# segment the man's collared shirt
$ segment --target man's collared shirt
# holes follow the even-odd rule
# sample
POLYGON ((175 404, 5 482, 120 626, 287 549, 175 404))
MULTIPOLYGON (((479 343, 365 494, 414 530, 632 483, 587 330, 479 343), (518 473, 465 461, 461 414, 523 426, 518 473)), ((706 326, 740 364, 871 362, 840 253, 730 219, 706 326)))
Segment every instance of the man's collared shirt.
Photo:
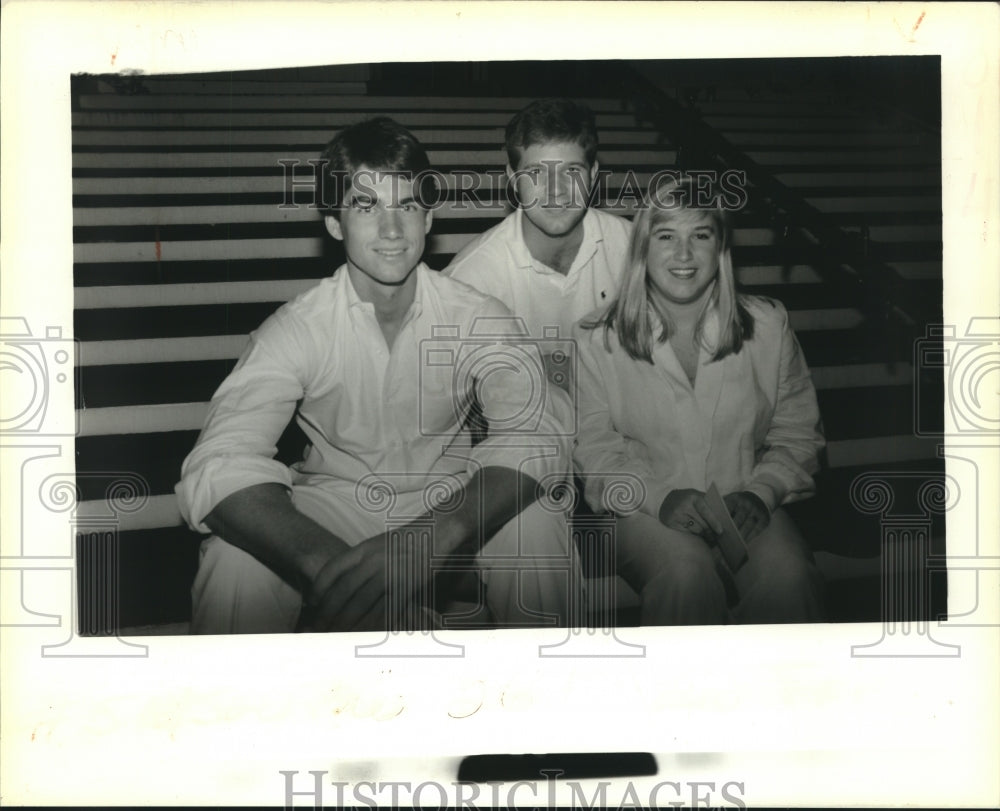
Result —
POLYGON ((182 514, 194 529, 209 532, 202 520, 224 497, 260 483, 307 484, 346 490, 370 474, 385 475, 398 491, 418 490, 438 477, 471 472, 479 466, 496 465, 521 470, 539 480, 568 469, 569 441, 560 402, 546 396, 536 345, 506 341, 518 331, 502 303, 419 265, 415 296, 390 352, 370 304, 359 299, 345 266, 310 290, 282 306, 251 335, 250 344, 212 399, 206 425, 185 463, 176 489, 182 514), (290 468, 274 459, 277 440, 294 415, 310 442, 303 460, 290 468), (474 393, 491 421, 490 437, 473 447, 462 425, 474 393))
POLYGON ((627 254, 632 225, 628 220, 591 207, 582 219, 583 237, 576 257, 565 276, 533 258, 525 243, 523 235, 523 209, 518 209, 497 225, 475 239, 458 253, 444 273, 500 300, 517 316, 523 318, 531 335, 542 338, 544 327, 557 327, 561 338, 569 338, 573 323, 597 308, 609 304, 617 294, 627 254))

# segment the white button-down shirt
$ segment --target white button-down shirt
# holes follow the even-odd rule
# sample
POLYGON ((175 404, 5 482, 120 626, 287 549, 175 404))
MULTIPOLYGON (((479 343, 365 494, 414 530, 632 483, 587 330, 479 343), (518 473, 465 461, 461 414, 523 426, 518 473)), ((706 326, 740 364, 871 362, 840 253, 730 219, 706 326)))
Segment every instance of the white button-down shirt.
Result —
MULTIPOLYGON (((607 334, 611 351, 605 350, 603 326, 593 330, 576 327, 579 357, 579 430, 574 457, 583 474, 587 501, 596 509, 604 509, 604 490, 620 473, 633 474, 643 481, 645 492, 640 509, 656 518, 663 499, 675 488, 694 488, 705 492, 714 481, 722 494, 746 489, 760 496, 770 510, 814 492, 812 473, 818 469, 818 454, 824 445, 815 390, 802 351, 789 325, 786 309, 777 301, 748 296, 748 308, 755 320, 753 339, 745 342, 740 352, 710 363, 711 352, 702 347, 695 383, 692 387, 669 343, 653 344, 653 364, 633 359, 620 347, 614 329, 607 334)), ((712 313, 706 321, 706 341, 711 347, 719 324, 712 313)))
POLYGON ((251 335, 251 343, 212 399, 206 425, 184 465, 177 491, 181 513, 194 529, 209 532, 202 519, 226 496, 258 483, 304 484, 343 491, 369 474, 387 475, 398 492, 417 491, 438 477, 471 472, 479 466, 497 465, 520 470, 540 480, 568 469, 570 415, 560 412, 561 402, 547 396, 537 343, 518 340, 517 326, 502 303, 419 265, 415 298, 390 352, 370 304, 358 298, 345 267, 280 308, 251 335), (304 459, 290 468, 274 459, 277 441, 294 414, 310 443, 304 459), (473 447, 462 425, 474 393, 490 423, 490 437, 473 447))
POLYGON ((532 337, 543 337, 545 327, 556 327, 563 339, 570 335, 574 323, 594 309, 607 304, 616 296, 626 258, 632 226, 628 220, 597 209, 588 209, 583 219, 583 239, 577 254, 568 272, 564 275, 534 259, 523 240, 523 210, 519 208, 500 223, 478 237, 459 252, 444 273, 500 300, 516 315, 524 319, 532 337))

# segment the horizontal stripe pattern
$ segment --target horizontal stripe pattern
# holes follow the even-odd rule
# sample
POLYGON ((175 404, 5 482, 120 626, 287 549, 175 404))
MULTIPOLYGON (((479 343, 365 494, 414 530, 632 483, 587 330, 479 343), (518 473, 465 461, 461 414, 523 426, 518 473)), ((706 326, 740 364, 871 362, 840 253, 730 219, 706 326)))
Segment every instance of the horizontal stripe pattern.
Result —
MULTIPOLYGON (((260 322, 284 302, 311 287, 344 260, 341 246, 324 236, 320 211, 308 207, 313 193, 310 164, 336 128, 384 112, 414 130, 447 180, 424 260, 440 270, 465 243, 508 213, 502 181, 504 125, 529 98, 359 96, 365 66, 346 66, 341 81, 281 81, 285 73, 232 76, 135 77, 145 93, 121 96, 102 78, 73 111, 75 336, 78 341, 78 471, 128 470, 146 479, 151 497, 139 511, 120 515, 122 625, 183 621, 189 617, 188 589, 195 570, 200 537, 182 525, 173 490, 183 459, 197 439, 212 395, 260 322), (473 197, 455 190, 473 169, 484 188, 473 197), (280 160, 299 160, 291 195, 280 160)), ((856 292, 832 281, 804 246, 783 244, 751 194, 750 206, 738 216, 734 254, 745 289, 783 300, 813 373, 828 440, 816 503, 820 520, 799 509, 808 531, 833 533, 829 515, 845 516, 843 545, 878 536, 845 500, 848 486, 857 473, 872 469, 941 469, 936 441, 913 436, 914 406, 936 409, 944 396, 924 379, 915 387, 912 338, 880 328, 879 318, 865 320, 856 292)), ((808 97, 754 97, 720 86, 715 99, 697 105, 730 140, 866 246, 871 256, 891 263, 917 294, 935 302, 941 297, 941 183, 937 140, 925 133, 882 129, 855 115, 808 97)), ((600 130, 602 167, 615 170, 600 201, 607 206, 617 198, 629 168, 643 186, 654 172, 675 163, 678 153, 653 129, 640 123, 619 99, 592 99, 600 130)), ((80 476, 77 516, 83 521, 108 515, 101 477, 80 476)), ((293 423, 278 442, 278 458, 289 463, 300 457, 306 439, 293 423)))
MULTIPOLYGON (((151 307, 168 307, 279 301, 286 301, 305 291, 316 284, 317 279, 291 279, 253 282, 191 283, 81 287, 75 291, 75 304, 78 314, 83 310, 151 307)), ((794 265, 787 267, 772 265, 742 267, 738 269, 738 280, 747 287, 786 285, 820 284, 824 278, 810 265, 794 265)), ((940 264, 932 262, 897 262, 897 270, 904 279, 913 280, 934 281, 940 274, 940 264)))
MULTIPOLYGON (((71 140, 74 150, 79 153, 85 148, 112 149, 144 149, 157 146, 168 146, 179 149, 214 148, 224 145, 229 149, 260 148, 267 146, 307 146, 319 152, 334 132, 324 125, 311 128, 301 124, 293 129, 274 129, 265 127, 243 130, 220 128, 165 130, 158 128, 132 128, 127 130, 74 128, 71 140)), ((474 145, 502 150, 505 136, 503 126, 491 126, 471 128, 459 125, 448 129, 414 126, 410 128, 424 146, 466 144, 470 149, 474 145)), ((630 126, 599 132, 601 149, 624 146, 630 148, 660 143, 663 138, 657 131, 630 126)))
MULTIPOLYGON (((78 436, 85 437, 119 434, 180 431, 198 431, 203 426, 208 407, 207 401, 194 403, 179 402, 150 405, 130 405, 91 407, 80 411, 80 428, 78 436)), ((893 363, 862 363, 841 366, 813 367, 811 371, 814 384, 819 391, 842 388, 912 386, 912 367, 907 361, 893 363)), ((213 389, 221 382, 221 378, 208 384, 213 389)))
POLYGON ((723 115, 715 113, 703 115, 703 119, 713 127, 725 132, 754 131, 768 131, 786 129, 792 126, 796 131, 809 132, 838 133, 842 131, 865 133, 871 126, 862 118, 849 115, 830 114, 823 116, 798 116, 789 121, 790 116, 778 116, 768 115, 764 113, 745 115, 723 115))
MULTIPOLYGON (((354 112, 330 111, 323 112, 245 111, 223 112, 148 112, 83 111, 71 113, 72 127, 104 128, 111 127, 127 128, 166 127, 180 128, 219 127, 241 128, 286 126, 326 127, 332 131, 353 124, 367 116, 354 112)), ((475 126, 504 127, 511 118, 512 112, 443 111, 398 111, 391 117, 404 126, 466 127, 475 126)), ((631 114, 597 113, 596 118, 599 129, 635 127, 635 121, 631 114)))
MULTIPOLYGON (((123 96, 109 93, 93 94, 81 94, 78 98, 79 108, 94 110, 151 110, 156 112, 182 110, 304 110, 312 109, 345 111, 367 115, 391 114, 398 115, 406 111, 438 110, 443 111, 464 110, 478 114, 483 108, 483 100, 472 97, 437 96, 346 96, 342 94, 269 92, 234 94, 226 88, 226 92, 191 94, 164 93, 123 96)), ((488 106, 491 110, 502 111, 509 118, 532 101, 530 97, 491 98, 488 106)), ((599 98, 578 99, 597 114, 613 114, 621 112, 621 102, 615 99, 599 98)), ((153 86, 161 84, 154 79, 153 86)))
MULTIPOLYGON (((324 255, 324 236, 318 235, 313 237, 257 239, 244 238, 240 239, 179 241, 162 240, 138 242, 104 243, 77 243, 74 247, 74 263, 99 262, 157 262, 199 260, 221 260, 318 257, 324 255)), ((455 254, 476 237, 476 233, 460 234, 432 234, 427 237, 428 250, 434 253, 455 254)), ((771 229, 741 229, 734 234, 735 246, 770 245, 775 240, 771 229)))
MULTIPOLYGON (((85 367, 151 363, 168 363, 199 360, 236 359, 246 345, 248 330, 235 335, 219 334, 212 335, 168 338, 151 337, 83 342, 79 344, 78 365, 85 367)), ((807 311, 791 311, 790 323, 797 332, 807 332, 811 330, 847 330, 859 326, 862 321, 862 314, 855 307, 823 308, 807 311)), ((247 316, 234 315, 229 323, 209 324, 217 330, 228 329, 234 320, 237 326, 253 325, 249 329, 255 328, 280 305, 276 302, 257 305, 243 305, 247 316)), ((210 316, 205 316, 205 320, 211 321, 210 316)))
MULTIPOLYGON (((304 173, 312 171, 312 163, 320 158, 316 150, 231 151, 227 150, 212 152, 207 151, 131 152, 76 152, 73 161, 74 169, 106 170, 123 169, 191 169, 282 166, 279 161, 295 161, 304 173)), ((471 167, 497 164, 503 153, 495 149, 426 150, 431 167, 448 166, 471 167)), ((629 166, 656 165, 672 165, 677 154, 672 150, 652 150, 628 149, 619 155, 607 149, 602 155, 607 161, 621 156, 629 160, 629 166)))
MULTIPOLYGON (((137 194, 217 194, 282 193, 282 200, 288 200, 284 191, 313 194, 315 185, 312 166, 305 163, 286 169, 276 162, 272 165, 252 170, 255 174, 237 174, 229 167, 219 167, 217 177, 203 171, 189 176, 144 174, 139 176, 98 177, 81 177, 77 171, 73 184, 73 195, 110 196, 137 194)), ((447 169, 440 170, 434 177, 439 189, 454 192, 458 190, 474 190, 495 195, 504 191, 507 183, 503 165, 499 163, 488 172, 465 170, 464 174, 447 169)), ((618 193, 628 181, 630 191, 637 183, 639 190, 644 192, 657 169, 643 171, 642 165, 636 164, 637 170, 628 175, 623 171, 615 171, 600 179, 607 196, 612 192, 618 193)), ((655 162, 656 168, 669 162, 665 160, 655 162)), ((673 153, 664 153, 666 158, 671 158, 673 153)))
MULTIPOLYGON (((74 212, 74 227, 80 241, 87 241, 85 228, 155 225, 161 227, 193 224, 316 223, 323 214, 320 210, 307 204, 281 206, 280 202, 254 205, 198 205, 190 203, 139 208, 122 206, 78 207, 74 212)), ((859 223, 887 223, 905 218, 906 227, 916 223, 936 225, 940 231, 940 201, 931 196, 899 198, 821 198, 812 200, 813 204, 839 225, 850 227, 859 223)), ((446 200, 434 210, 435 220, 465 219, 502 214, 493 199, 465 195, 446 200)), ((745 223, 752 213, 748 211, 741 219, 745 223)))
MULTIPOLYGON (((834 468, 906 462, 933 459, 938 445, 934 440, 905 435, 828 442, 826 452, 830 466, 834 468)), ((144 506, 134 512, 122 513, 117 523, 120 532, 184 526, 174 493, 150 496, 144 506)), ((103 499, 79 500, 76 509, 77 519, 92 519, 104 517, 108 512, 108 504, 103 499)))

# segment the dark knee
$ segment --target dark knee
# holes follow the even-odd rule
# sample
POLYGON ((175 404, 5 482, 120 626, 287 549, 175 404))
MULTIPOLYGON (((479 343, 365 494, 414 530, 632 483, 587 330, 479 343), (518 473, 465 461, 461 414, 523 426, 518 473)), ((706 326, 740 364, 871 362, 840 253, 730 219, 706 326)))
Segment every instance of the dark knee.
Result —
POLYGON ((660 561, 651 569, 647 583, 651 585, 686 588, 701 586, 707 587, 718 581, 714 561, 707 547, 704 554, 694 554, 675 557, 669 560, 660 561))

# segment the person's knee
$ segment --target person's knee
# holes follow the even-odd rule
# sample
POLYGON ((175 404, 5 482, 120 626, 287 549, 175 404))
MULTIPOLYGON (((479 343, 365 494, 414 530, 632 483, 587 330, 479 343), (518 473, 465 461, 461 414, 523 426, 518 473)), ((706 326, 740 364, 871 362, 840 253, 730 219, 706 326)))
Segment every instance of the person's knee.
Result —
POLYGON ((764 587, 771 590, 777 595, 783 595, 787 601, 794 605, 806 603, 816 606, 816 611, 821 613, 824 600, 825 584, 821 574, 813 561, 797 556, 789 559, 781 566, 777 567, 764 582, 764 587))
POLYGON ((640 592, 643 624, 685 625, 690 624, 722 624, 725 620, 727 608, 725 590, 716 572, 714 562, 707 549, 705 555, 693 554, 677 557, 654 568, 640 592))
POLYGON ((821 621, 824 615, 824 582, 817 568, 807 556, 796 554, 789 554, 766 562, 759 561, 745 575, 741 572, 737 579, 740 585, 741 600, 735 616, 737 622, 773 623, 821 621))
POLYGON ((706 546, 703 550, 689 551, 679 555, 665 556, 649 563, 647 586, 656 583, 658 588, 668 587, 673 589, 692 590, 711 588, 718 579, 716 573, 715 564, 709 549, 706 546))
POLYGON ((574 607, 582 603, 583 575, 578 556, 571 541, 569 526, 564 513, 547 510, 536 502, 529 506, 498 531, 484 547, 477 560, 486 589, 486 602, 497 623, 531 624, 548 625, 554 618, 558 625, 569 624, 574 607))
POLYGON ((279 577, 251 554, 213 535, 202 544, 198 574, 199 579, 235 581, 252 580, 268 580, 279 577))
POLYGON ((808 587, 815 583, 819 575, 817 567, 806 550, 792 545, 781 547, 774 545, 758 551, 753 561, 754 579, 769 589, 780 592, 808 587))
POLYGON ((483 549, 484 555, 516 556, 524 558, 557 556, 562 557, 569 557, 572 553, 570 530, 566 515, 561 512, 552 512, 536 502, 528 506, 504 525, 488 540, 483 549))
POLYGON ((191 590, 192 602, 192 633, 280 632, 293 630, 301 607, 301 595, 273 571, 248 553, 214 536, 202 543, 199 567, 191 590))

